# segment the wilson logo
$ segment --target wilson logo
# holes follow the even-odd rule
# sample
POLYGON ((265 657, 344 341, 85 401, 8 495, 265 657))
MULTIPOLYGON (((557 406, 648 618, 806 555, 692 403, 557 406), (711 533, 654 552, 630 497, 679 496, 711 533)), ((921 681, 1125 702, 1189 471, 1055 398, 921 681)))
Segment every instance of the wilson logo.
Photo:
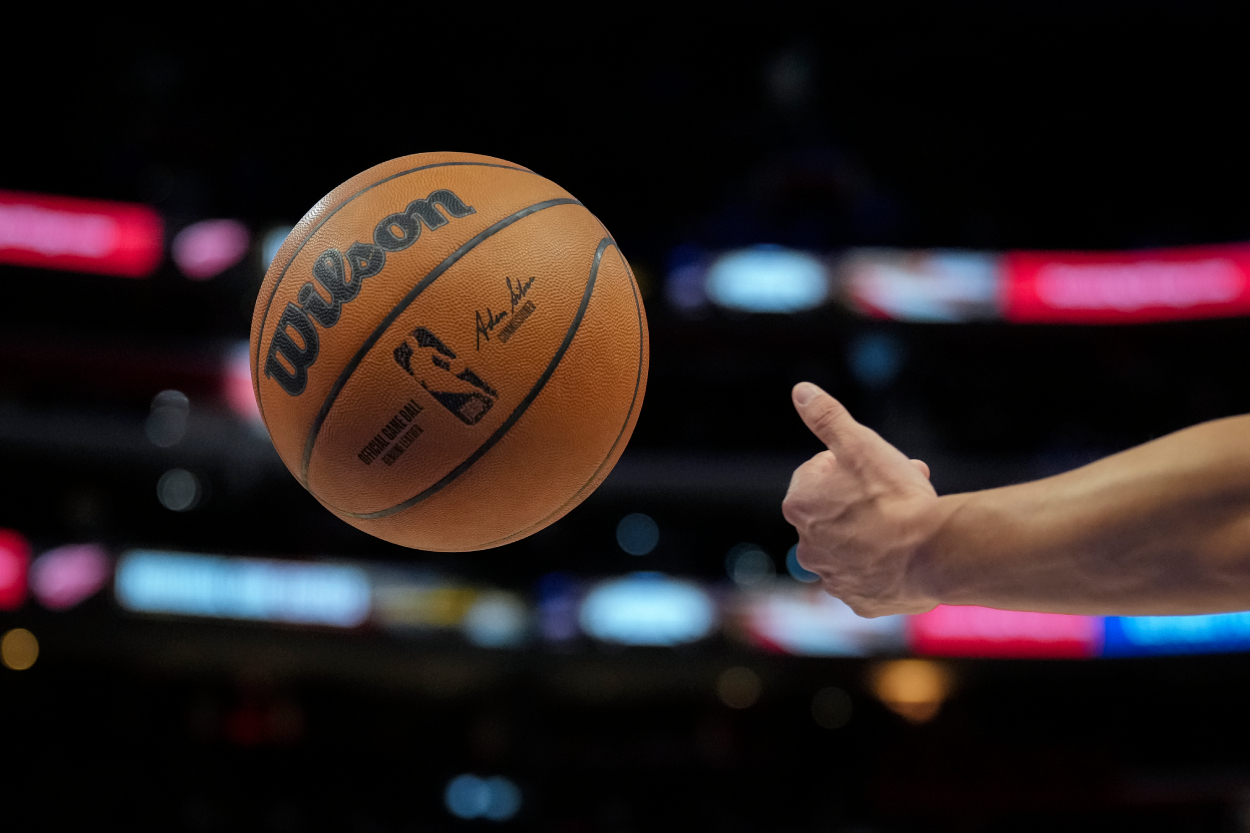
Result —
POLYGON ((344 305, 357 297, 365 280, 380 273, 385 266, 387 254, 402 251, 417 241, 424 227, 432 231, 446 225, 450 218, 460 218, 476 213, 473 207, 465 205, 451 190, 441 189, 409 204, 405 210, 385 217, 375 227, 372 242, 355 242, 343 254, 338 248, 328 248, 315 259, 312 270, 313 281, 306 282, 297 293, 298 303, 287 303, 273 332, 265 366, 265 376, 275 380, 288 395, 299 396, 306 389, 309 371, 319 355, 319 337, 317 326, 327 329, 338 323, 344 305))

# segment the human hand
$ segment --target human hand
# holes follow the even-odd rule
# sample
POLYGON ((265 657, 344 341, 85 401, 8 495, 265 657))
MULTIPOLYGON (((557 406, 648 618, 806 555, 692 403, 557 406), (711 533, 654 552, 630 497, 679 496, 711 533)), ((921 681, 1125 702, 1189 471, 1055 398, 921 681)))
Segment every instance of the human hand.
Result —
POLYGON ((917 575, 927 542, 940 526, 937 494, 928 480, 929 470, 925 462, 909 459, 872 430, 856 422, 841 404, 815 385, 800 382, 792 392, 795 407, 806 425, 828 448, 795 470, 782 508, 784 517, 799 531, 797 558, 802 567, 820 576, 824 590, 847 603, 858 615, 867 617, 928 611, 938 603, 923 592, 917 575))

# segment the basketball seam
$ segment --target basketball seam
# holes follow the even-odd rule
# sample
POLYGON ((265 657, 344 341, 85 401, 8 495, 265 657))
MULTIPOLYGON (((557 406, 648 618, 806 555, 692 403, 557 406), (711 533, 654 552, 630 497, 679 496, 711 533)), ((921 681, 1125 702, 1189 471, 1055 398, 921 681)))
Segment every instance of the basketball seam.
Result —
POLYGON ((308 469, 317 437, 334 403, 363 359, 387 330, 418 296, 458 261, 483 242, 517 222, 548 208, 564 205, 582 205, 574 198, 558 198, 533 204, 502 219, 470 238, 423 277, 392 309, 378 324, 345 366, 327 394, 310 428, 300 467, 300 480, 308 488, 308 469))
POLYGON ((261 393, 260 376, 262 345, 269 312, 278 288, 284 280, 289 269, 296 258, 318 230, 341 210, 357 198, 370 190, 394 179, 420 171, 443 167, 460 166, 474 166, 500 168, 537 175, 532 171, 523 167, 471 161, 435 163, 401 171, 374 182, 345 199, 331 211, 308 232, 288 260, 274 284, 266 303, 257 338, 257 353, 253 375, 256 401, 262 417, 267 426, 261 393))
POLYGON ((598 478, 619 444, 635 413, 641 380, 646 349, 642 321, 642 307, 638 294, 638 289, 619 246, 613 240, 613 245, 626 268, 627 275, 631 277, 630 281, 638 315, 639 359, 634 391, 624 422, 608 453, 592 475, 570 498, 540 520, 519 531, 483 544, 483 549, 517 540, 541 528, 584 498, 584 494, 598 478))
POLYGON ((615 245, 611 237, 604 237, 596 248, 582 301, 561 344, 554 354, 547 367, 526 396, 498 429, 471 454, 436 483, 416 495, 389 508, 369 513, 356 513, 338 509, 341 513, 353 518, 369 520, 386 517, 414 506, 440 491, 464 473, 502 439, 520 419, 537 398, 561 362, 579 329, 593 294, 602 258, 607 248, 615 245))

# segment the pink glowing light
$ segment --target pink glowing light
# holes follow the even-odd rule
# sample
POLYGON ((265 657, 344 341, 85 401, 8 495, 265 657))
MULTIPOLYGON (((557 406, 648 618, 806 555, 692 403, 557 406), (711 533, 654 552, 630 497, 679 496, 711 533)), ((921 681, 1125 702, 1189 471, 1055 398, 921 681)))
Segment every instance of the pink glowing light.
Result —
POLYGON ((172 244, 172 256, 179 269, 191 280, 207 280, 221 273, 240 262, 246 256, 250 243, 250 234, 243 224, 234 220, 220 219, 199 222, 182 229, 175 237, 172 244))
POLYGON ((148 277, 159 266, 163 253, 164 231, 160 216, 147 206, 116 202, 0 191, 0 262, 33 267, 106 274, 134 278, 148 277))
POLYGON ((1020 658, 1082 658, 1095 656, 1100 649, 1103 638, 1103 625, 1101 617, 999 610, 973 606, 950 606, 942 605, 928 612, 910 617, 908 623, 908 644, 913 651, 921 655, 1020 658))
POLYGON ((110 559, 98 545, 85 544, 65 546, 48 551, 35 560, 30 569, 30 590, 42 605, 53 610, 64 610, 75 606, 100 591, 108 582, 111 571, 110 559))

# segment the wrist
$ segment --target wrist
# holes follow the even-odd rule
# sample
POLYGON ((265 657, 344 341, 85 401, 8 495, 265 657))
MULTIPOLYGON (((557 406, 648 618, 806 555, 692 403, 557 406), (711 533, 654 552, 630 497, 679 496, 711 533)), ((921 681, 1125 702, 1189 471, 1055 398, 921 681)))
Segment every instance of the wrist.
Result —
POLYGON ((928 501, 918 525, 919 537, 907 566, 906 577, 909 594, 925 611, 940 604, 959 604, 952 577, 953 562, 959 551, 958 520, 972 494, 951 494, 928 501))

